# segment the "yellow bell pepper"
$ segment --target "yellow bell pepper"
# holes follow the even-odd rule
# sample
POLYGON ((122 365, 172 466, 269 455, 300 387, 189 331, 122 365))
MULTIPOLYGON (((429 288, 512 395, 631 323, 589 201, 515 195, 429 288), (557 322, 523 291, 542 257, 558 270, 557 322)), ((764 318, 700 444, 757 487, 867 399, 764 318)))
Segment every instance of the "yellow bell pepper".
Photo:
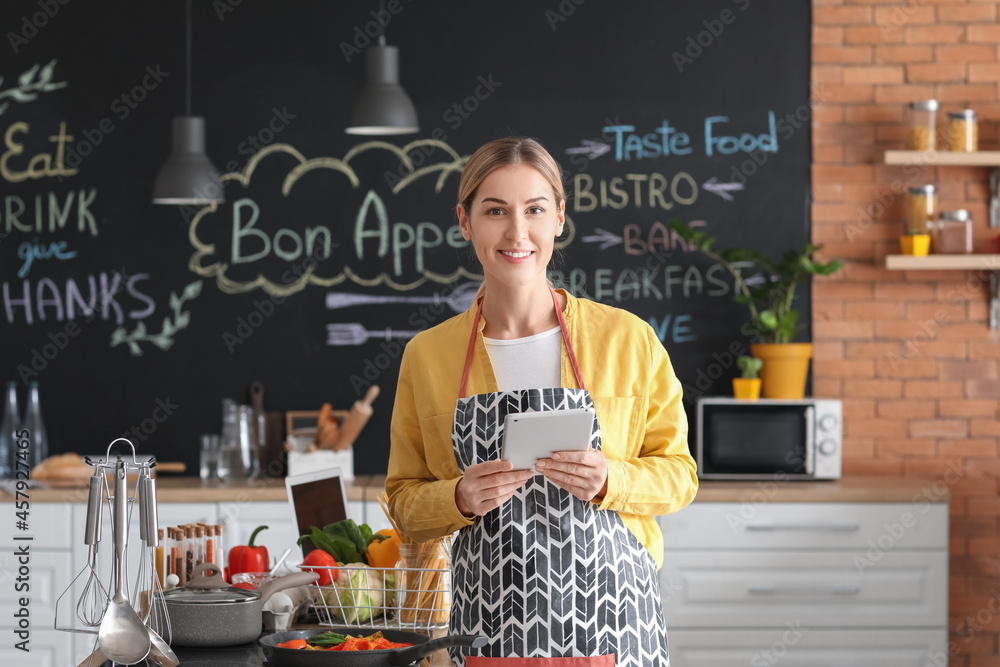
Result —
POLYGON ((367 546, 367 556, 368 564, 374 568, 391 568, 395 567, 399 559, 400 549, 400 538, 393 529, 382 529, 375 534, 385 536, 386 539, 379 540, 373 537, 367 546))

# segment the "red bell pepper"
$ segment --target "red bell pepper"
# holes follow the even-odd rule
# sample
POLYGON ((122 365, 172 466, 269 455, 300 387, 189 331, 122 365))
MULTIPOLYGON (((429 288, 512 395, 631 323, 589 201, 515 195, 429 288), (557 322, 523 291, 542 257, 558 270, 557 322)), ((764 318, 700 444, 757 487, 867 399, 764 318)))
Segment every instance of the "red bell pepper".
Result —
POLYGON ((234 547, 229 551, 228 560, 228 572, 230 576, 240 573, 249 572, 269 572, 269 558, 266 546, 254 547, 254 540, 260 531, 269 528, 265 524, 255 529, 251 535, 248 545, 239 545, 234 547))

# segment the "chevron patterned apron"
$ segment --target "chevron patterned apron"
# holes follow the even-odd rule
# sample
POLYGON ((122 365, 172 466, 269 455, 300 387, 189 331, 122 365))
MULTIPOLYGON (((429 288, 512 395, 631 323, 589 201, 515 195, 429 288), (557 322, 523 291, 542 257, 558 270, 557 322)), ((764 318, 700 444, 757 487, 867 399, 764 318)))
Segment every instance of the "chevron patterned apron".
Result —
MULTIPOLYGON (((464 648, 450 649, 456 664, 470 667, 532 665, 555 667, 670 667, 655 563, 649 553, 613 510, 599 510, 594 503, 581 501, 537 473, 509 501, 460 531, 453 553, 453 603, 450 620, 450 633, 484 635, 492 641, 475 655, 464 648)), ((500 458, 504 418, 508 413, 593 407, 593 402, 584 385, 554 290, 552 295, 566 348, 581 390, 558 387, 464 396, 483 304, 477 309, 453 425, 453 447, 461 470, 473 464, 500 458)), ((590 446, 597 451, 601 448, 600 430, 596 418, 590 446)))

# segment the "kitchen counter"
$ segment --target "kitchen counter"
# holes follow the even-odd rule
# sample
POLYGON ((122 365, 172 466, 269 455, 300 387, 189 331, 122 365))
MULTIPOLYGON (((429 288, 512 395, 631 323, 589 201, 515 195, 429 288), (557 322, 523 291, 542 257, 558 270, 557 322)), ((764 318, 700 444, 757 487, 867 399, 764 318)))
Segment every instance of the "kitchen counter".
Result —
MULTIPOLYGON (((156 478, 156 492, 158 502, 264 502, 287 501, 285 478, 266 478, 240 483, 205 482, 197 477, 164 476, 156 478)), ((357 476, 353 481, 345 484, 348 501, 376 501, 384 487, 384 476, 357 476)), ((88 486, 72 488, 30 488, 28 494, 32 502, 87 502, 88 486)), ((14 497, 0 489, 0 502, 12 502, 14 497)))
MULTIPOLYGON (((948 486, 944 481, 917 478, 861 477, 854 476, 830 481, 790 481, 770 480, 748 481, 702 481, 695 502, 758 502, 762 500, 777 502, 907 502, 918 500, 943 503, 949 499, 948 486)), ((157 498, 160 503, 181 502, 246 502, 287 501, 284 478, 270 478, 241 483, 204 482, 196 477, 179 477, 165 476, 156 479, 157 498)), ((383 491, 385 476, 359 476, 346 485, 348 501, 375 502, 383 491)), ((31 502, 87 502, 87 487, 73 488, 29 489, 31 502)), ((14 498, 0 490, 0 502, 11 502, 14 498)))
POLYGON ((702 481, 694 502, 831 502, 887 503, 920 501, 931 502, 946 502, 949 498, 949 487, 945 481, 925 478, 899 478, 864 476, 853 476, 837 480, 817 481, 762 480, 754 481, 702 481))

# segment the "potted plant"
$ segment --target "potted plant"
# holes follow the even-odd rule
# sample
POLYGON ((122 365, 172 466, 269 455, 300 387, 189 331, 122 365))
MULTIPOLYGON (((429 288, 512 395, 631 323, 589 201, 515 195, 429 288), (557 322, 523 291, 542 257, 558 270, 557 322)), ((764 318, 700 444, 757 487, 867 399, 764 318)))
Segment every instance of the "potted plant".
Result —
POLYGON ((737 364, 743 376, 732 380, 733 385, 734 397, 743 400, 756 400, 759 398, 761 389, 761 380, 758 375, 763 363, 761 359, 755 357, 743 355, 737 358, 737 364))
POLYGON ((715 238, 707 235, 704 230, 696 230, 679 220, 672 220, 670 225, 687 243, 690 249, 700 252, 725 267, 734 278, 739 289, 733 299, 748 306, 752 318, 743 332, 755 339, 751 347, 752 356, 763 360, 761 375, 764 398, 803 398, 812 348, 811 343, 792 343, 800 327, 800 312, 792 306, 798 284, 815 275, 830 275, 841 268, 841 263, 836 261, 824 263, 815 261, 811 256, 822 247, 806 243, 801 250, 785 252, 780 261, 775 261, 767 254, 756 250, 736 247, 717 251, 713 248, 715 238), (752 262, 764 272, 765 280, 750 286, 733 263, 752 262))
POLYGON ((905 233, 900 238, 901 250, 904 255, 921 256, 927 256, 929 253, 931 236, 923 230, 908 228, 905 233))

